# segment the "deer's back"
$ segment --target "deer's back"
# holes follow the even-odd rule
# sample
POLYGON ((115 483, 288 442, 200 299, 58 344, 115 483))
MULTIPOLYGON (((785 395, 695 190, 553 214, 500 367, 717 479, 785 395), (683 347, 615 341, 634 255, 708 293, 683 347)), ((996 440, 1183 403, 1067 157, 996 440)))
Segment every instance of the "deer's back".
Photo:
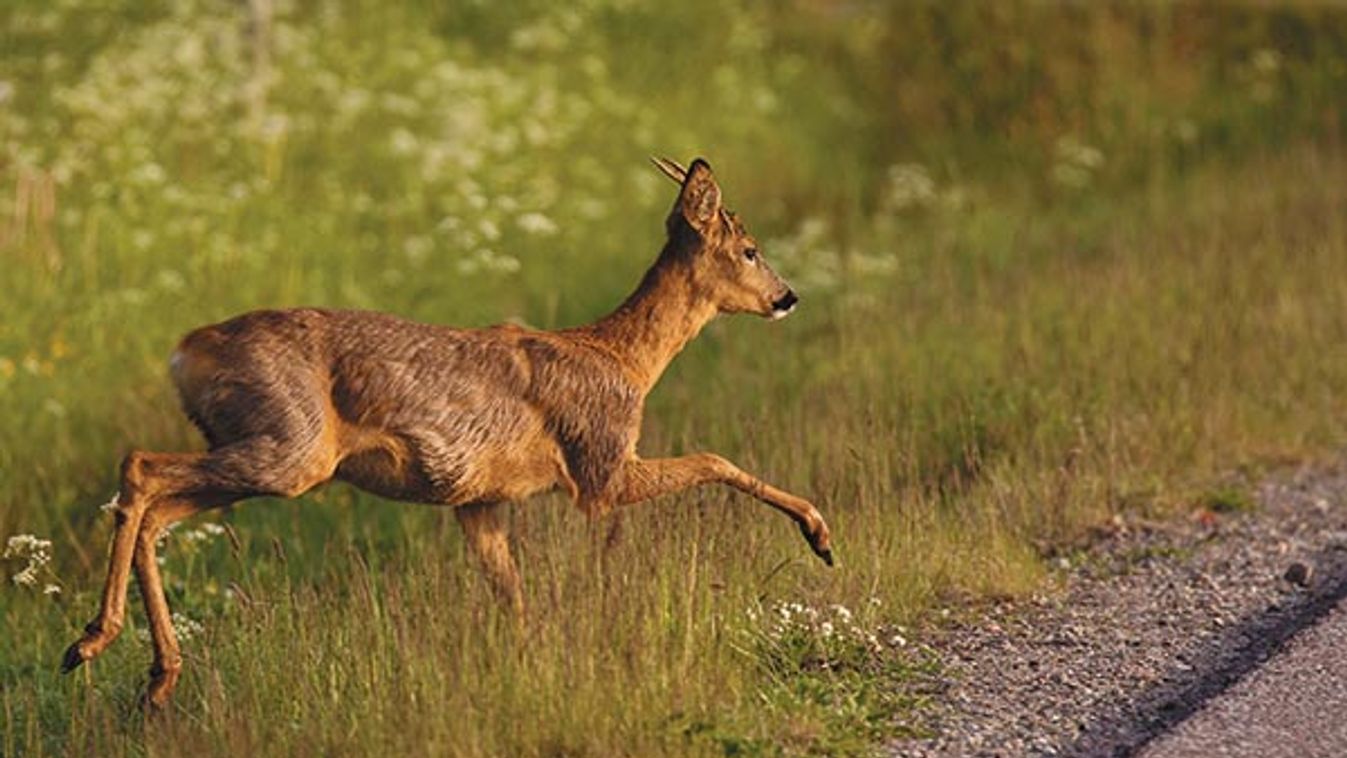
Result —
POLYGON ((518 498, 559 485, 577 493, 600 493, 617 462, 635 446, 641 398, 609 356, 560 335, 517 328, 458 329, 415 322, 373 312, 299 309, 253 312, 192 332, 183 340, 173 358, 173 373, 186 411, 215 448, 262 435, 321 450, 334 476, 395 499, 450 503, 518 498))

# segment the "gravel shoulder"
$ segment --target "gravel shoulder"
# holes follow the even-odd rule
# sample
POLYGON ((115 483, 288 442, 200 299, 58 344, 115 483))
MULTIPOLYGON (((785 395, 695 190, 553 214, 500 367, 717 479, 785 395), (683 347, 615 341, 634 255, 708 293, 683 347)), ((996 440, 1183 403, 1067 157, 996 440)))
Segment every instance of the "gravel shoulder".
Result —
POLYGON ((1161 524, 1118 521, 1116 528, 1064 567, 1058 590, 1024 601, 995 605, 938 631, 927 641, 945 665, 928 726, 935 737, 892 743, 889 753, 902 756, 1031 755, 1130 755, 1172 727, 1283 647, 1293 634, 1329 613, 1347 592, 1347 466, 1347 462, 1280 473, 1254 488, 1254 510, 1161 524), (1298 576, 1297 563, 1308 575, 1298 576))

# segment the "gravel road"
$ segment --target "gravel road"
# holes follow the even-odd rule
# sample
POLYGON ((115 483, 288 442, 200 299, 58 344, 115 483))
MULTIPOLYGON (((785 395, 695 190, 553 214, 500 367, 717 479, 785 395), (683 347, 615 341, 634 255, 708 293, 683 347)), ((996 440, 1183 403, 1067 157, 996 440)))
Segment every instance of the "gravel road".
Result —
POLYGON ((1167 524, 1119 522, 1113 531, 1063 568, 1058 588, 1042 597, 977 610, 967 622, 948 625, 928 641, 946 665, 928 726, 934 737, 893 743, 890 754, 907 756, 1130 755, 1170 729, 1279 650, 1287 638, 1331 609, 1347 592, 1347 463, 1282 473, 1255 488, 1256 508, 1247 513, 1213 515, 1167 524), (1308 576, 1291 569, 1299 563, 1308 576))

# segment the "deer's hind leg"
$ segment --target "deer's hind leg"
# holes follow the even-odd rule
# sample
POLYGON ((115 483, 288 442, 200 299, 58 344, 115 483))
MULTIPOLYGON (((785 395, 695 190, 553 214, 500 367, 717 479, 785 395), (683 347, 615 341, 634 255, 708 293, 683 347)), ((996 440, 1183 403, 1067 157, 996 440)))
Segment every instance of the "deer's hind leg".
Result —
POLYGON ((143 700, 144 705, 158 708, 165 705, 176 685, 182 665, 180 650, 157 561, 156 543, 163 530, 174 523, 210 508, 219 506, 233 500, 181 499, 161 500, 144 514, 136 542, 136 548, 133 562, 147 618, 154 655, 149 674, 149 684, 143 700))
POLYGON ((115 526, 112 550, 98 615, 86 625, 84 635, 67 649, 63 657, 62 670, 67 672, 99 654, 117 638, 124 624, 127 586, 137 539, 143 517, 156 495, 154 478, 150 470, 182 455, 153 453, 135 451, 126 456, 121 467, 120 487, 114 512, 115 526))
POLYGON ((296 496, 331 477, 338 458, 338 450, 319 435, 300 437, 262 436, 233 443, 205 453, 132 453, 124 466, 123 487, 118 504, 118 524, 102 606, 96 619, 87 626, 85 635, 68 648, 62 664, 66 672, 103 651, 123 625, 128 574, 134 563, 148 615, 155 649, 155 664, 151 671, 150 704, 163 705, 171 691, 181 664, 156 563, 154 543, 164 527, 198 511, 258 495, 296 496))

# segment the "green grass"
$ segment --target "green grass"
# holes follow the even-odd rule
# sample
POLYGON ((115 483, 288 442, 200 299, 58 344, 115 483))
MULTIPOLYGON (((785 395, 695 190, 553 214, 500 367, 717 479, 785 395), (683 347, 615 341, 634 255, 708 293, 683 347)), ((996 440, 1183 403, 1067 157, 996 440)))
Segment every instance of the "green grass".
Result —
POLYGON ((1227 514, 1248 512, 1256 509, 1257 505, 1248 491, 1240 487, 1228 485, 1208 491, 1201 499, 1202 506, 1213 512, 1227 514))
POLYGON ((831 15, 830 4, 692 4, 656 10, 605 2, 495 10, 297 2, 277 15, 273 81, 258 120, 248 114, 249 55, 237 4, 111 3, 98 14, 76 4, 23 0, 0 10, 0 81, 12 86, 0 120, 0 536, 31 532, 54 543, 37 587, 0 586, 0 755, 291 754, 631 755, 860 753, 889 736, 922 731, 924 694, 939 668, 908 631, 953 603, 1032 592, 1049 571, 1041 553, 1124 509, 1162 516, 1197 505, 1245 504, 1229 473, 1335 454, 1347 438, 1347 154, 1341 148, 1344 14, 1156 7, 1114 13, 1047 6, 920 5, 920 25, 895 12, 831 15), (595 319, 622 299, 657 252, 672 188, 643 163, 645 152, 709 155, 734 206, 803 296, 800 312, 778 325, 744 317, 717 321, 678 359, 650 399, 641 450, 652 455, 714 449, 780 486, 816 500, 833 525, 840 568, 823 568, 785 519, 735 494, 708 489, 631 508, 615 537, 555 496, 513 507, 511 519, 532 619, 518 637, 468 558, 451 514, 330 487, 295 501, 253 501, 216 516, 233 537, 186 524, 168 539, 165 572, 172 608, 203 627, 184 643, 187 665, 172 713, 147 724, 134 709, 150 651, 133 625, 107 654, 68 678, 55 673, 60 654, 95 610, 110 524, 100 513, 125 450, 199 447, 165 378, 164 359, 181 332, 250 307, 307 304, 373 308, 469 326, 514 319, 549 328, 595 319), (1060 45, 1084 27, 1109 55, 1060 45))

